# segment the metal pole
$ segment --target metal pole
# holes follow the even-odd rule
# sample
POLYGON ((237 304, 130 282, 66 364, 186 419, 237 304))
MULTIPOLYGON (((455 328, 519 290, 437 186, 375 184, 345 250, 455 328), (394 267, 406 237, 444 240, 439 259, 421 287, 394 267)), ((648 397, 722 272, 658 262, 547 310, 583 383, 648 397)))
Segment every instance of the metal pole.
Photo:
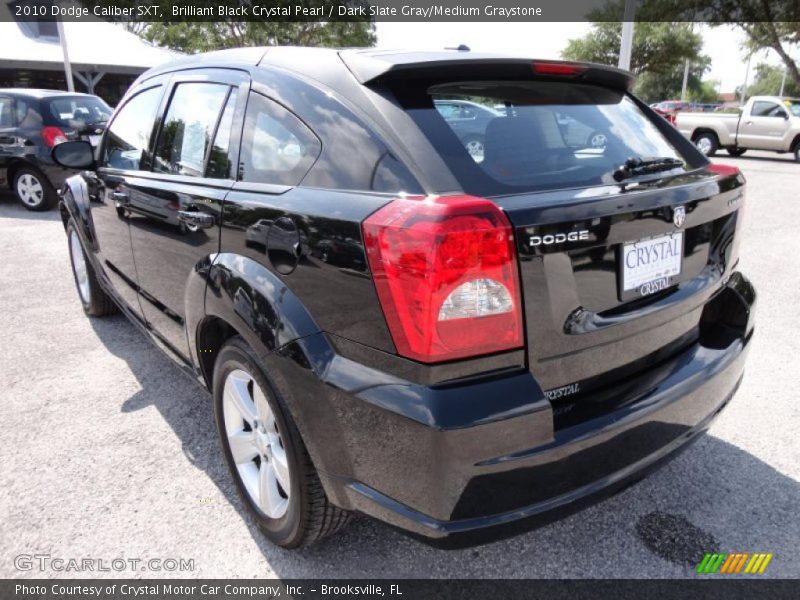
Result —
POLYGON ((741 104, 744 105, 746 96, 747 82, 748 81, 751 62, 752 56, 752 51, 748 57, 744 82, 742 86, 741 97, 741 104))
POLYGON ((689 72, 690 63, 688 59, 685 62, 685 67, 684 71, 682 87, 681 96, 681 101, 685 101, 686 99, 687 88, 689 72))
POLYGON ((630 70, 631 59, 634 30, 635 6, 637 0, 625 0, 625 6, 622 27, 619 60, 618 67, 625 70, 630 70))
POLYGON ((66 39, 63 26, 63 21, 59 19, 57 22, 57 29, 63 54, 64 68, 67 87, 69 92, 74 92, 74 84, 72 74, 71 63, 70 63, 66 39))
POLYGON ((778 95, 783 97, 784 93, 785 81, 786 81, 787 73, 788 69, 784 67, 781 83, 780 90, 778 95))

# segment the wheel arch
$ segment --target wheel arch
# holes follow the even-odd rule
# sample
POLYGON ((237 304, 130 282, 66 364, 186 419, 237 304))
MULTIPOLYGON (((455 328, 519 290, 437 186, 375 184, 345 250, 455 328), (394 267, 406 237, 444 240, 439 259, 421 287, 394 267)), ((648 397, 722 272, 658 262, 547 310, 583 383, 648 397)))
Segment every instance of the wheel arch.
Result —
POLYGON ((79 174, 66 179, 64 190, 59 203, 59 209, 64 227, 71 216, 76 223, 82 236, 93 252, 97 252, 98 248, 91 215, 88 187, 85 180, 79 174))
POLYGON ((14 181, 18 170, 26 167, 31 168, 37 171, 40 171, 35 165, 20 157, 17 157, 10 160, 6 169, 6 182, 9 189, 14 190, 14 181))
POLYGON ((796 134, 791 143, 789 149, 792 153, 793 152, 797 149, 800 144, 800 133, 796 134))
POLYGON ((276 350, 300 338, 320 332, 320 329, 300 300, 277 275, 253 259, 233 253, 222 253, 209 258, 209 266, 196 269, 187 287, 187 331, 194 332, 194 339, 189 338, 195 364, 199 366, 207 386, 211 389, 213 385, 213 365, 219 350, 226 341, 235 335, 240 335, 261 359, 276 350))
POLYGON ((710 134, 714 136, 716 140, 718 148, 720 146, 720 141, 718 133, 714 129, 706 127, 699 127, 694 130, 691 136, 692 141, 696 140, 700 135, 705 134, 710 134))

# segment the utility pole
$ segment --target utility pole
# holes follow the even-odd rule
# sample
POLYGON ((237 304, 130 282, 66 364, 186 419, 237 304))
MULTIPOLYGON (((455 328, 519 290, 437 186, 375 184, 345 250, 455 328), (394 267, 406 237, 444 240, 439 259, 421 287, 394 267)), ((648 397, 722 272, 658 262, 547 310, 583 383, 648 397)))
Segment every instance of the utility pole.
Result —
POLYGON ((746 68, 746 72, 744 82, 742 86, 741 97, 741 104, 744 105, 745 103, 747 87, 752 56, 752 52, 748 55, 748 59, 746 68))
POLYGON ((636 0, 625 0, 625 6, 622 26, 620 52, 618 65, 620 69, 630 70, 634 28, 635 8, 636 0))
POLYGON ((783 96, 784 95, 784 91, 785 83, 787 75, 787 68, 784 68, 781 83, 780 90, 778 96, 783 96))
POLYGON ((60 18, 57 21, 57 29, 62 50, 63 56, 65 76, 68 90, 70 92, 74 92, 74 81, 73 81, 71 65, 68 52, 67 43, 64 31, 63 22, 60 18))
POLYGON ((687 88, 690 64, 690 61, 687 59, 685 62, 685 66, 684 71, 682 87, 681 96, 680 101, 686 101, 687 88))

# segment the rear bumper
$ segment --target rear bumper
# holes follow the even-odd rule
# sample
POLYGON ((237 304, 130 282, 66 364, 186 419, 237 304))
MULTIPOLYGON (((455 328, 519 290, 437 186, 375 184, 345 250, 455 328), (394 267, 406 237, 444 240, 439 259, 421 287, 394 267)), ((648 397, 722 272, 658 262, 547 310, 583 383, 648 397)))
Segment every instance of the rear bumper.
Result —
MULTIPOLYGON (((290 403, 330 499, 341 507, 370 515, 439 546, 460 546, 515 534, 561 517, 616 491, 662 464, 702 433, 733 396, 741 380, 753 323, 754 291, 747 280, 737 272, 708 304, 699 326, 699 340, 672 360, 662 376, 618 410, 561 430, 554 430, 552 407, 529 372, 518 372, 462 385, 427 387, 396 379, 333 354, 315 364, 313 357, 307 367, 321 377, 318 385, 302 377, 296 360, 294 371, 284 363, 279 371, 290 374, 283 393, 292 395, 290 403)), ((299 340, 270 360, 289 360, 300 348, 305 356, 323 356, 324 335, 299 340)))

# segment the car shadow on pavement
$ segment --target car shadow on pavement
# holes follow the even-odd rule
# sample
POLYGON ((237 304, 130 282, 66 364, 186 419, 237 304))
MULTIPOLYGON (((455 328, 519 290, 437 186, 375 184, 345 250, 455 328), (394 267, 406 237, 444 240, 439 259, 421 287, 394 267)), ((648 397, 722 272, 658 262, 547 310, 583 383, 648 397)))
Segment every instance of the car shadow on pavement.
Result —
MULTIPOLYGON (((694 568, 705 552, 776 552, 769 576, 798 576, 797 568, 787 549, 795 549, 800 535, 800 522, 795 518, 800 484, 734 445, 708 435, 650 477, 599 504, 559 521, 516 537, 483 546, 459 550, 436 550, 405 536, 386 525, 364 517, 356 519, 343 532, 312 547, 290 552, 270 545, 247 514, 233 484, 219 448, 210 395, 180 372, 121 315, 106 319, 91 319, 92 327, 106 348, 126 363, 142 387, 122 404, 122 412, 134 412, 150 406, 156 408, 180 441, 187 461, 204 472, 246 523, 252 538, 272 570, 280 578, 334 578, 351 577, 420 578, 613 577, 695 577, 694 568)), ((235 545, 240 542, 244 553, 249 543, 232 541, 229 535, 220 537, 227 545, 220 553, 237 553, 235 545)))
POLYGON ((51 221, 60 219, 60 213, 56 207, 49 210, 40 212, 27 210, 12 192, 8 191, 0 191, 0 218, 10 218, 25 219, 43 221, 51 221))

